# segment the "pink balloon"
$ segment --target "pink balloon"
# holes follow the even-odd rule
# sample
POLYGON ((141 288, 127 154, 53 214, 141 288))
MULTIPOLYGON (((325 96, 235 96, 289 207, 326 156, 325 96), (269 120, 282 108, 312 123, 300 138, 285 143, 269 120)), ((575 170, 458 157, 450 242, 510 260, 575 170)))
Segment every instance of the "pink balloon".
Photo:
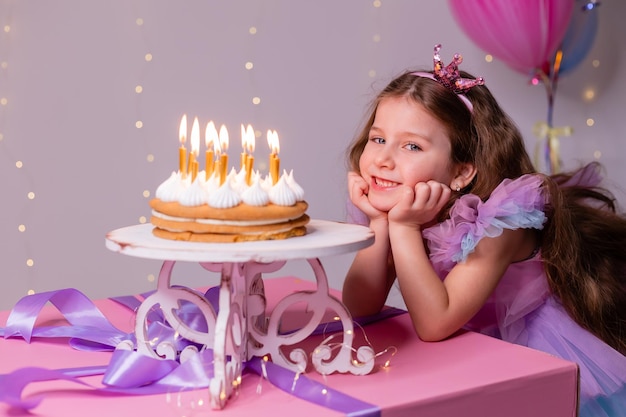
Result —
POLYGON ((544 67, 550 60, 564 37, 570 21, 575 4, 575 0, 448 0, 453 17, 471 40, 488 53, 503 61, 513 69, 524 74, 531 74, 544 67))

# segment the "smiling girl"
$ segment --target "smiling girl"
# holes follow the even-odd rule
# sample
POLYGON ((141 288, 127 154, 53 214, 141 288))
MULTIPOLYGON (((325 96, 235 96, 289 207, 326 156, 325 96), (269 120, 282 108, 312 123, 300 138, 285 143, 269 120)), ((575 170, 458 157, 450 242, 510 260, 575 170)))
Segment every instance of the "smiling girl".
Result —
POLYGON ((458 70, 459 55, 445 68, 439 60, 439 45, 435 47, 434 72, 407 72, 394 79, 375 99, 369 119, 350 149, 349 197, 355 211, 375 233, 375 244, 358 252, 344 282, 343 301, 354 316, 372 315, 381 310, 396 279, 417 335, 425 341, 442 341, 463 327, 546 352, 577 363, 580 369, 581 415, 625 415, 626 403, 626 217, 616 212, 614 196, 600 187, 599 165, 592 163, 573 173, 548 176, 536 173, 518 129, 480 80, 458 70))

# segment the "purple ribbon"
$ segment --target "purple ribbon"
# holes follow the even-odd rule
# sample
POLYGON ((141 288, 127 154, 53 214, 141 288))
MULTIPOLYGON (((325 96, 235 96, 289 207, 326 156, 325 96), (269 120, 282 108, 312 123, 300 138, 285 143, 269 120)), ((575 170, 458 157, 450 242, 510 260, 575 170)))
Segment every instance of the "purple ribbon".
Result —
MULTIPOLYGON (((94 393, 102 392, 139 395, 162 394, 182 389, 198 389, 208 387, 213 374, 213 350, 203 349, 182 363, 170 360, 157 359, 131 350, 115 349, 118 344, 126 339, 134 342, 134 335, 126 333, 112 325, 88 297, 74 289, 65 289, 25 296, 11 310, 5 329, 0 328, 0 335, 6 338, 21 337, 29 343, 33 337, 56 338, 69 338, 69 345, 78 350, 114 351, 108 366, 85 367, 52 370, 44 368, 26 367, 0 376, 0 401, 24 409, 33 409, 44 399, 41 395, 22 400, 22 391, 28 384, 41 381, 60 380, 72 381, 93 388, 94 393), (41 309, 49 302, 54 305, 71 326, 34 326, 41 309), (82 382, 79 377, 103 375, 103 387, 96 387, 82 382)), ((269 382, 284 391, 304 400, 344 413, 349 416, 380 416, 380 410, 377 406, 364 402, 323 385, 270 362, 265 362, 265 373, 269 382)), ((177 349, 181 350, 191 342, 176 339, 174 330, 163 322, 162 316, 156 311, 151 314, 148 335, 158 335, 159 340, 168 339, 177 345, 177 349)), ((199 331, 206 331, 206 325, 197 307, 190 303, 183 303, 179 313, 186 323, 199 331)), ((398 309, 383 310, 381 316, 371 316, 357 320, 362 325, 406 312, 398 309)), ((263 375, 262 359, 255 357, 243 363, 244 371, 263 375)), ((135 296, 123 296, 111 299, 133 311, 142 303, 135 296)), ((217 312, 219 288, 215 286, 207 291, 205 296, 217 312)), ((335 327, 341 323, 332 322, 318 326, 314 333, 330 332, 342 329, 335 327)))

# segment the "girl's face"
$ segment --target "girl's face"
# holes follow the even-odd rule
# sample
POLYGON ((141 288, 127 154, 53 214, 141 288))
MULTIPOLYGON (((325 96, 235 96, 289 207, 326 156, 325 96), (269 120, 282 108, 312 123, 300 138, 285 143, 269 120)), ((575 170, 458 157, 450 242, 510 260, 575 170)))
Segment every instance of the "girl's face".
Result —
POLYGON ((369 185, 368 196, 370 202, 377 210, 388 211, 396 204, 400 197, 400 186, 404 185, 413 189, 417 183, 434 180, 450 186, 454 176, 452 163, 450 159, 451 151, 451 144, 443 125, 426 111, 424 107, 405 97, 390 97, 382 100, 377 107, 374 122, 369 133, 369 138, 360 158, 359 165, 362 176, 369 185))

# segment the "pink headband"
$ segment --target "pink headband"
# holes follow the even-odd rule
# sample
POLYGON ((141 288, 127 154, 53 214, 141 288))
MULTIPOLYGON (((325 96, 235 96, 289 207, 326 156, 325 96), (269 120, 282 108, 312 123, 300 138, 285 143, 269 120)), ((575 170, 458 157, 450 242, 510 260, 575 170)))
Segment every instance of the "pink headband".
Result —
POLYGON ((465 96, 465 92, 477 85, 484 85, 484 79, 480 77, 476 79, 469 79, 461 77, 457 66, 463 62, 461 54, 455 54, 452 61, 449 65, 444 66, 440 58, 439 52, 441 48, 440 43, 434 47, 433 64, 434 68, 433 73, 423 72, 414 72, 413 75, 434 80, 456 94, 464 103, 471 113, 473 110, 473 106, 469 99, 465 96))

